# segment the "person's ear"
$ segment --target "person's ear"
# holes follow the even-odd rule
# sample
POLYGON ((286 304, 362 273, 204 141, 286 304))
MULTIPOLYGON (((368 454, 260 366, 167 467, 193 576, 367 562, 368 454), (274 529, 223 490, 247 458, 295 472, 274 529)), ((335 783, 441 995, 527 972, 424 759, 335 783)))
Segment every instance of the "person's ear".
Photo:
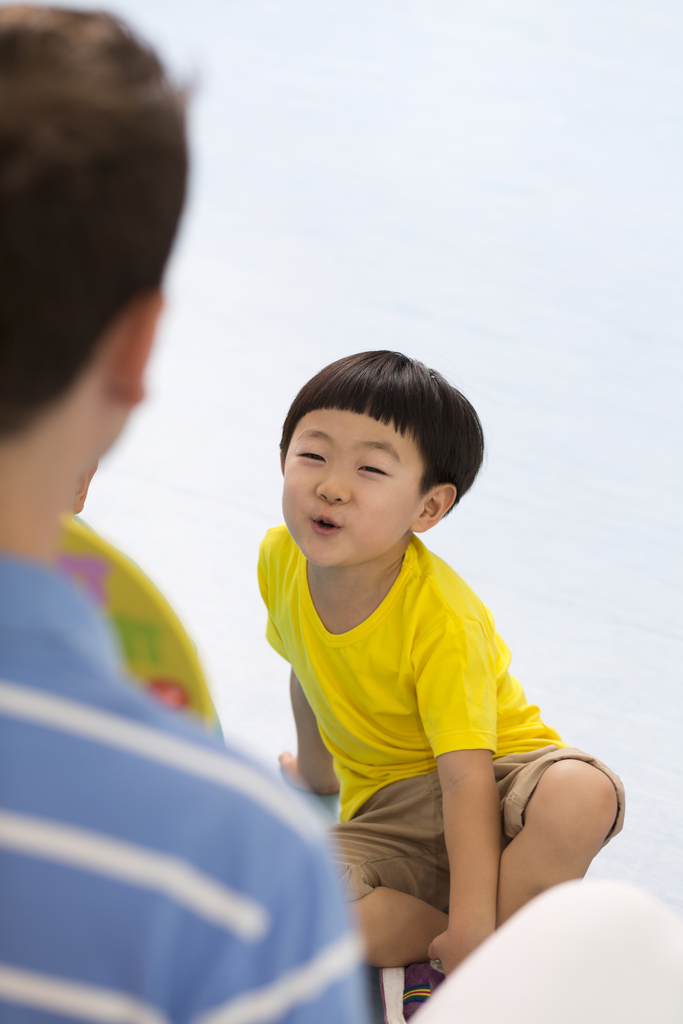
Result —
POLYGON ((457 493, 455 486, 449 483, 436 487, 425 496, 422 512, 411 527, 412 532, 420 533, 425 532, 437 524, 451 507, 455 501, 457 493))
POLYGON ((77 515, 83 510, 88 493, 89 487, 93 477, 98 467, 97 461, 94 466, 80 478, 74 500, 74 505, 73 512, 77 515))
POLYGON ((286 454, 282 449, 280 452, 280 462, 282 475, 284 476, 285 472, 285 468, 286 454))
POLYGON ((152 347, 159 317, 163 307, 163 296, 159 290, 152 290, 135 295, 115 316, 103 334, 100 350, 105 370, 105 385, 108 397, 118 404, 131 408, 141 402, 145 396, 144 376, 152 347))

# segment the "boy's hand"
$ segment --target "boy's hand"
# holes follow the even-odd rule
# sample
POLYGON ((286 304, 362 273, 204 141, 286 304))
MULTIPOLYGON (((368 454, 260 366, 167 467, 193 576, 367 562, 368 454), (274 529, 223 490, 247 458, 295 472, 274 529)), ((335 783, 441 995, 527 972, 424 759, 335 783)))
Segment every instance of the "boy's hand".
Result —
POLYGON ((339 782, 334 772, 332 755, 324 745, 317 722, 293 669, 290 680, 290 691, 298 738, 298 756, 294 757, 290 752, 284 752, 279 759, 283 772, 296 788, 323 795, 339 792, 339 782))
POLYGON ((297 757, 292 755, 289 751, 285 751, 279 757, 279 762, 282 770, 289 783, 298 789, 311 792, 311 788, 301 777, 298 772, 298 761, 297 757))
POLYGON ((490 933, 483 931, 465 931, 454 928, 449 928, 434 939, 429 948, 428 952, 430 959, 439 959, 443 965, 446 975, 450 974, 490 933))
POLYGON ((334 781, 325 787, 314 787, 308 784, 304 778, 299 774, 298 767, 298 758, 286 750, 279 757, 279 762, 283 772, 290 784, 296 788, 304 791, 317 793, 323 795, 332 794, 339 791, 339 783, 334 776, 334 781))

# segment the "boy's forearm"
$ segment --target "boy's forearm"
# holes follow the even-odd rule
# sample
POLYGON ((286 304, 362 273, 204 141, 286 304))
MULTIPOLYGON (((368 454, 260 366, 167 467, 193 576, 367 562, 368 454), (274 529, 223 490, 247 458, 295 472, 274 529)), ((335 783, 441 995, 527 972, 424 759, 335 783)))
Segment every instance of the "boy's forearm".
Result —
POLYGON ((496 917, 496 899, 501 848, 500 829, 500 806, 495 783, 477 779, 473 782, 466 781, 444 794, 444 830, 451 874, 450 895, 450 916, 456 929, 466 922, 470 925, 478 922, 487 935, 494 930, 496 917))
POLYGON ((298 742, 297 773, 314 792, 327 793, 339 791, 339 784, 333 769, 333 758, 323 743, 315 717, 296 676, 292 670, 290 682, 290 690, 298 742))
MULTIPOLYGON (((449 954, 458 962, 495 929, 498 877, 501 849, 500 806, 488 751, 460 752, 485 755, 475 765, 475 770, 454 773, 440 770, 443 798, 444 832, 451 874, 448 936, 449 954)), ((449 970, 455 963, 445 965, 449 970)))
POLYGON ((332 759, 323 761, 314 755, 299 741, 297 764, 298 773, 307 785, 313 792, 321 794, 336 793, 339 789, 339 782, 334 772, 332 759))

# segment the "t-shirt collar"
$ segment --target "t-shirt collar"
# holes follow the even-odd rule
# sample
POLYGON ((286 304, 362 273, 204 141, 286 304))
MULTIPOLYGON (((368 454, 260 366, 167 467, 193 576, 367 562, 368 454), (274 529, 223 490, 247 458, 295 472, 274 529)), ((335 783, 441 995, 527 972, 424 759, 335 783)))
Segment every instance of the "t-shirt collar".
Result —
POLYGON ((89 599, 72 584, 53 569, 40 563, 0 553, 0 629, 14 635, 19 632, 56 636, 64 643, 100 663, 105 670, 116 671, 119 661, 114 639, 107 625, 89 599))

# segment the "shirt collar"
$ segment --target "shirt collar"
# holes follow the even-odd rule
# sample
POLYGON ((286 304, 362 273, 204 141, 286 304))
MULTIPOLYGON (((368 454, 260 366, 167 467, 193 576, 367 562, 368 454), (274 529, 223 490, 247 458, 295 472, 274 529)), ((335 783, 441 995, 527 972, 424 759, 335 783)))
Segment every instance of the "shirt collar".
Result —
POLYGON ((116 646, 109 628, 89 599, 70 582, 54 570, 39 563, 1 553, 0 558, 0 630, 14 633, 19 632, 57 636, 61 641, 97 662, 108 672, 116 672, 119 662, 116 646))

